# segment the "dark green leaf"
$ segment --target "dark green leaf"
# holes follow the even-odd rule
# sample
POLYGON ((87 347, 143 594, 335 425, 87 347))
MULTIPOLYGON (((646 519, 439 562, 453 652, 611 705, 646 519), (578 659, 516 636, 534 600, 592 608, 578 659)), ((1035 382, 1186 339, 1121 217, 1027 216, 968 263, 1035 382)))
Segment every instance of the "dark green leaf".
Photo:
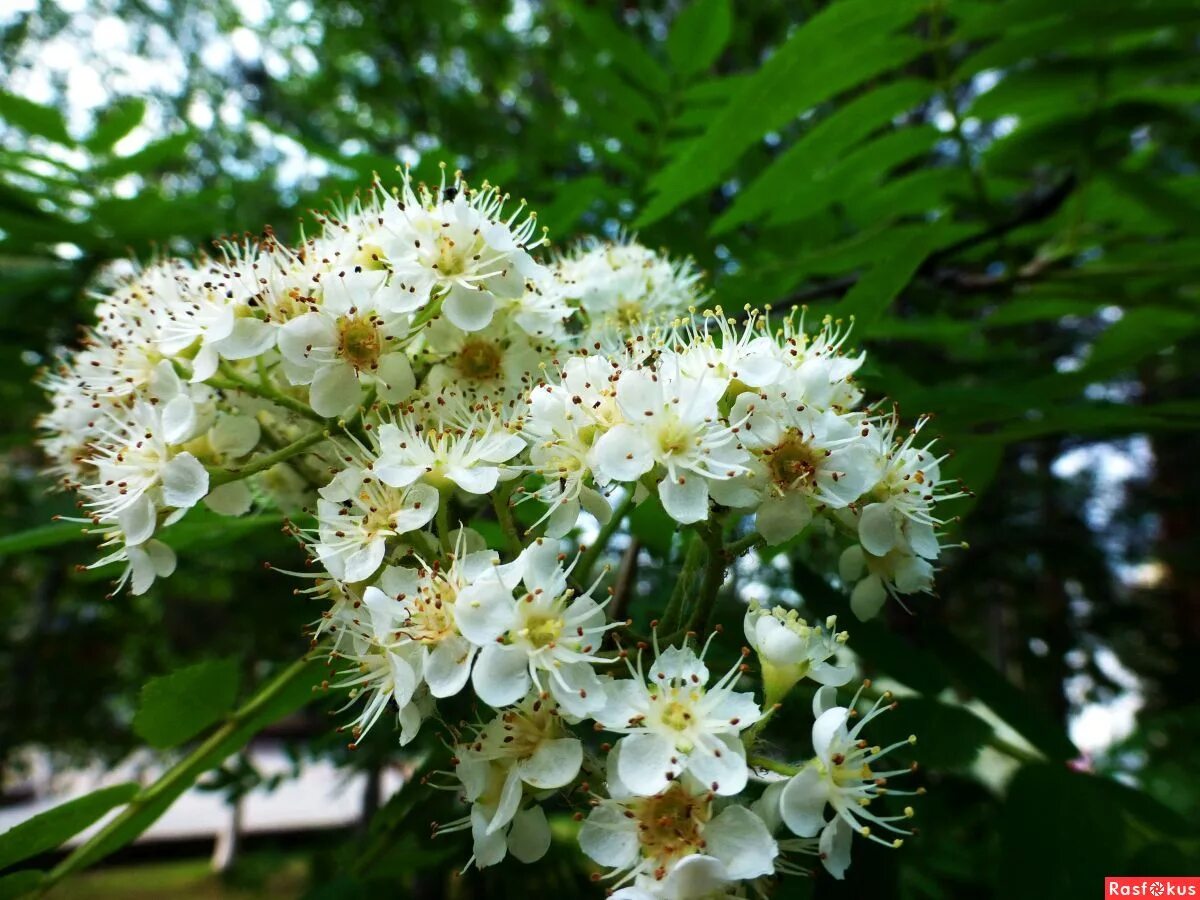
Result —
POLYGON ((729 40, 732 27, 732 0, 694 0, 678 16, 672 26, 667 39, 667 51, 673 67, 680 74, 686 77, 707 69, 717 58, 729 40))
POLYGON ((0 900, 11 900, 31 894, 39 888, 45 873, 38 870, 24 870, 0 877, 0 900))
POLYGON ((635 223, 640 226, 657 221, 687 200, 715 185, 749 146, 773 128, 778 128, 813 106, 850 87, 913 58, 925 48, 916 38, 890 33, 911 20, 923 5, 915 0, 901 0, 884 4, 869 0, 850 0, 826 7, 792 35, 716 117, 705 135, 654 177, 650 183, 656 195, 635 223))
POLYGON ((138 98, 126 98, 115 103, 102 113, 91 136, 86 139, 85 145, 94 152, 107 152, 119 141, 142 122, 146 108, 145 100, 138 98))
MULTIPOLYGON (((203 773, 220 764, 264 728, 310 702, 325 672, 321 665, 310 662, 301 669, 298 677, 291 678, 263 704, 252 700, 236 714, 239 718, 199 757, 189 759, 173 770, 171 780, 161 786, 147 801, 100 838, 86 845, 78 855, 70 858, 58 874, 64 875, 84 869, 134 840, 160 817, 180 795, 190 788, 203 773)), ((277 677, 286 677, 286 672, 277 677)))
POLYGON ((225 715, 233 706, 239 683, 239 662, 235 659, 204 661, 150 681, 143 687, 138 710, 133 721, 134 731, 152 746, 158 748, 173 747, 193 737, 225 715))
POLYGON ((95 539, 85 524, 67 522, 44 525, 0 537, 0 556, 30 552, 35 550, 58 545, 95 539))
POLYGON ((129 783, 111 786, 68 802, 35 816, 0 835, 0 870, 26 859, 54 849, 92 824, 113 808, 131 800, 139 790, 138 784, 129 783))
POLYGON ((832 312, 835 317, 854 318, 859 338, 870 333, 870 323, 883 312, 906 286, 942 238, 939 226, 934 225, 916 232, 891 253, 874 264, 837 305, 832 312))
POLYGON ((52 107, 39 104, 22 97, 0 90, 0 117, 11 125, 32 134, 38 135, 60 144, 71 146, 74 142, 67 131, 65 121, 60 111, 52 107))
POLYGON ((1001 895, 1036 900, 1070 900, 1097 897, 1106 877, 1119 865, 1124 833, 1124 820, 1110 804, 1098 779, 1060 766, 1041 764, 1022 767, 1010 784, 999 824, 1001 844, 998 887, 1001 895))
POLYGON ((837 163, 848 149, 894 119, 896 115, 914 106, 929 95, 934 87, 930 82, 912 79, 904 79, 866 92, 836 109, 793 144, 737 195, 733 204, 712 226, 712 234, 719 234, 775 209, 781 197, 792 193, 797 180, 811 181, 821 171, 837 163))

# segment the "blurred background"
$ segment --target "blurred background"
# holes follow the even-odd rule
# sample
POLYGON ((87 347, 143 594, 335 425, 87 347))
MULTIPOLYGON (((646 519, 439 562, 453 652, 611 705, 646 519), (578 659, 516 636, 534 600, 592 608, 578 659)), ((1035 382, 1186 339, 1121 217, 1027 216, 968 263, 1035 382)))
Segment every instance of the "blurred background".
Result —
MULTIPOLYGON (((106 598, 111 571, 76 571, 95 548, 50 518, 72 507, 40 474, 34 420, 44 405, 34 377, 91 317, 88 293, 132 257, 193 253, 219 236, 273 229, 295 239, 308 210, 408 164, 430 174, 441 160, 529 199, 559 249, 578 237, 636 231, 643 242, 698 260, 723 306, 808 304, 810 317, 855 315, 854 341, 872 354, 861 380, 911 418, 927 410, 954 457, 944 468, 975 492, 957 505, 937 594, 868 626, 846 623, 865 672, 911 698, 888 720, 921 736, 920 836, 898 852, 860 845, 846 885, 821 876, 783 882, 778 897, 1100 897, 1104 874, 1200 874, 1200 439, 1200 6, 1192 0, 820 0, 620 3, 433 0, 6 0, 0 10, 0 540, 0 831, 76 793, 161 772, 172 753, 147 749, 134 720, 143 683, 193 663, 219 660, 246 695, 271 667, 299 657, 316 610, 262 563, 298 567, 301 554, 270 510, 214 529, 199 512, 171 532, 180 570, 145 596, 106 598)), ((570 817, 555 824, 563 840, 540 865, 458 878, 470 850, 452 837, 428 840, 440 798, 398 788, 422 769, 421 754, 400 756, 382 727, 353 755, 331 728, 332 699, 284 717, 213 770, 140 840, 54 892, 57 897, 214 897, 503 896, 550 888, 599 896, 571 843, 570 817)), ((824 561, 802 543, 728 584, 724 615, 735 630, 745 598, 796 603, 820 615, 842 608, 824 561)), ((645 514, 619 540, 646 609, 677 567, 667 527, 645 514)))

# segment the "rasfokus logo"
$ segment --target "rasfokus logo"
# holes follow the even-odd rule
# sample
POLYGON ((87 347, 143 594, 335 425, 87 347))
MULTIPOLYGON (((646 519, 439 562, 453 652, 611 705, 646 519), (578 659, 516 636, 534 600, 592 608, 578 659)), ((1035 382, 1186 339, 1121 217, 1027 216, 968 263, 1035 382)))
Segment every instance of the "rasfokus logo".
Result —
POLYGON ((1106 877, 1104 897, 1140 897, 1155 898, 1186 897, 1200 897, 1200 877, 1136 876, 1106 877))

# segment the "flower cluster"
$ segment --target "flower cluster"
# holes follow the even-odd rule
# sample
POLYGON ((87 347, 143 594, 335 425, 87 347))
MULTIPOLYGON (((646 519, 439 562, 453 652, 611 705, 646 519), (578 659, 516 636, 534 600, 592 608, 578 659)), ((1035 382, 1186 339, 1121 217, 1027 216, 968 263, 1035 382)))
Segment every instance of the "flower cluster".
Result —
MULTIPOLYGON (((921 422, 905 433, 895 413, 866 406, 854 377, 865 357, 847 353, 848 328, 827 319, 808 331, 803 313, 778 319, 748 308, 736 317, 704 304, 698 270, 627 239, 586 242, 556 260, 538 256, 544 241, 533 214, 487 183, 476 191, 457 174, 429 188, 405 176, 394 191, 380 185, 320 218, 315 234, 289 248, 268 235, 195 261, 162 260, 109 287, 82 345, 43 376, 52 404, 41 423, 49 468, 72 491, 107 552, 94 565, 123 564, 119 582, 139 594, 176 566, 167 528, 197 504, 234 517, 266 506, 300 512, 293 529, 316 564, 305 593, 328 604, 313 630, 355 712, 347 726, 355 743, 389 713, 407 744, 450 698, 469 693, 495 713, 468 732, 455 730, 453 782, 471 811, 439 830, 471 832, 475 865, 540 859, 552 840, 544 805, 558 797, 589 798, 578 841, 625 898, 741 895, 747 884, 801 867, 785 855, 811 852, 840 878, 853 833, 899 832, 898 819, 866 810, 891 774, 872 768, 884 753, 858 736, 886 702, 854 722, 854 705, 836 707, 833 691, 855 675, 835 619, 809 624, 795 610, 748 608, 745 650, 717 677, 677 609, 653 660, 625 652, 604 571, 592 572, 604 545, 584 549, 578 535, 598 522, 607 541, 632 505, 658 504, 717 569, 729 563, 726 538, 742 530, 737 552, 811 535, 836 551, 854 615, 872 617, 889 597, 930 591, 939 548, 937 504, 951 496, 921 422), (794 767, 756 757, 758 735, 793 689, 806 679, 817 685, 812 761, 794 767), (585 737, 596 730, 617 736, 611 746, 585 737)), ((721 582, 710 578, 687 623, 703 625, 721 582)))

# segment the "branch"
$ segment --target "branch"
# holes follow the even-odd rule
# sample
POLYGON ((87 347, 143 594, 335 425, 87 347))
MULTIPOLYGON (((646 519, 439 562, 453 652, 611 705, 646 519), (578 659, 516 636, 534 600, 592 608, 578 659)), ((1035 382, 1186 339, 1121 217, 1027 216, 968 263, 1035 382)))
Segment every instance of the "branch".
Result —
POLYGON ((633 505, 634 491, 631 489, 601 528, 594 542, 582 552, 575 568, 575 580, 583 589, 587 586, 595 564, 633 505))
POLYGON ((255 719, 267 712, 272 706, 308 669, 309 661, 303 657, 279 673, 241 707, 229 716, 225 723, 154 782, 143 790, 118 814, 111 819, 89 839, 77 847, 45 876, 39 887, 39 896, 64 878, 86 868, 142 833, 176 798, 202 774, 221 762, 236 746, 225 747, 228 743, 237 739, 239 731, 255 724, 255 719))
MULTIPOLYGON (((916 277, 933 273, 937 264, 961 252, 1005 235, 1026 225, 1045 220, 1057 212, 1076 187, 1077 180, 1074 174, 1070 174, 1051 189, 1035 197, 1027 204, 1007 219, 957 241, 930 254, 918 270, 916 277)), ((796 306, 813 300, 833 297, 840 298, 861 279, 861 273, 832 279, 794 292, 782 301, 781 305, 796 306)), ((994 289, 1004 285, 996 279, 970 275, 966 273, 955 272, 938 275, 935 279, 938 283, 965 291, 994 289)), ((1024 278, 1034 277, 1043 270, 1039 269, 1024 278)))

